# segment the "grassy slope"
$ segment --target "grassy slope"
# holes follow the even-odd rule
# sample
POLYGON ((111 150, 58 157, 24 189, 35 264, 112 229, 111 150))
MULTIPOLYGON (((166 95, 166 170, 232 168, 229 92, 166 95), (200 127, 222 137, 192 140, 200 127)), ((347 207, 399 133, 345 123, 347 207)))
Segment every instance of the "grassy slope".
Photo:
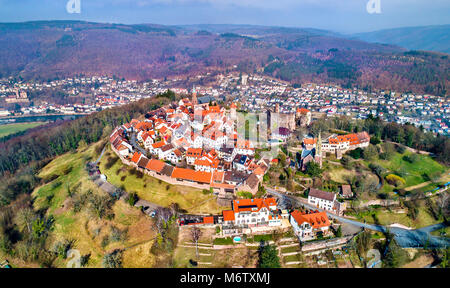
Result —
POLYGON ((20 123, 10 124, 0 125, 0 138, 3 137, 8 136, 8 135, 23 131, 45 124, 45 122, 31 122, 29 123, 20 123))
POLYGON ((425 155, 418 155, 419 160, 414 163, 409 162, 404 160, 403 157, 411 154, 411 152, 406 152, 403 154, 396 153, 394 157, 390 160, 384 160, 378 159, 372 162, 378 164, 387 169, 391 172, 399 172, 405 175, 403 178, 407 181, 404 187, 407 187, 417 185, 427 181, 422 175, 427 174, 437 171, 444 173, 447 169, 443 166, 430 157, 425 155))
POLYGON ((116 157, 109 147, 100 163, 100 171, 106 175, 109 182, 119 187, 123 187, 128 192, 132 191, 137 193, 140 198, 164 206, 168 206, 172 203, 178 203, 182 209, 186 210, 190 213, 195 213, 216 214, 229 207, 222 207, 217 204, 215 197, 210 194, 205 195, 200 189, 176 185, 171 185, 150 176, 144 174, 143 178, 138 178, 137 175, 133 175, 128 171, 131 170, 119 160, 108 170, 105 166, 108 157, 116 157), (119 174, 116 172, 121 169, 119 174), (120 179, 125 176, 123 181, 120 179))
MULTIPOLYGON (((438 186, 424 178, 424 174, 429 174, 438 171, 443 174, 439 182, 445 182, 450 181, 450 178, 447 172, 448 168, 440 164, 430 157, 425 155, 418 155, 418 160, 414 164, 404 160, 403 157, 412 153, 410 152, 405 152, 404 154, 396 153, 391 160, 385 160, 377 159, 370 161, 360 160, 359 162, 364 164, 367 170, 371 170, 368 167, 370 163, 375 163, 387 169, 388 173, 398 173, 404 175, 404 179, 406 180, 406 184, 398 188, 412 188, 407 190, 419 189, 423 191, 428 191, 438 186)), ((353 170, 348 170, 341 166, 333 165, 329 165, 329 169, 327 169, 326 174, 332 180, 339 183, 346 183, 345 178, 355 176, 358 174, 353 170)), ((395 187, 385 182, 384 186, 382 187, 381 192, 389 193, 394 191, 395 187)), ((365 177, 370 177, 376 179, 376 175, 368 171, 362 171, 365 177)))
MULTIPOLYGON (((35 198, 35 209, 48 207, 47 213, 55 216, 55 227, 51 234, 50 243, 62 238, 75 240, 75 248, 83 255, 91 253, 89 267, 101 267, 101 261, 104 254, 116 248, 121 249, 141 243, 143 243, 124 252, 124 267, 151 267, 154 259, 149 251, 155 234, 151 229, 152 221, 142 214, 137 208, 131 207, 122 201, 118 201, 113 205, 114 216, 113 220, 97 219, 86 209, 76 214, 70 208, 70 201, 68 201, 67 186, 73 187, 77 183, 81 182, 80 192, 92 189, 94 193, 103 194, 89 178, 84 168, 87 159, 95 156, 94 144, 87 149, 88 150, 65 154, 55 159, 42 169, 39 177, 47 177, 54 174, 61 175, 56 179, 40 187, 36 188, 33 194, 35 198), (102 248, 101 244, 103 237, 109 235, 112 224, 122 230, 128 228, 128 238, 122 242, 113 242, 102 248), (52 201, 47 201, 49 195, 53 195, 52 201), (100 229, 98 235, 93 231, 100 229), (54 185, 59 181, 62 185, 54 185), (72 167, 69 173, 67 167, 72 167)), ((67 260, 57 259, 56 267, 65 267, 67 260)))

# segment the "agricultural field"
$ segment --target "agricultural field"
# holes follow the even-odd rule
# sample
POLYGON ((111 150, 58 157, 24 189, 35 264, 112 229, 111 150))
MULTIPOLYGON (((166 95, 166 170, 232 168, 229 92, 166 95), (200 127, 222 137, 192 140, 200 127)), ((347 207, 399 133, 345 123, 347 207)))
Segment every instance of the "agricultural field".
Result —
POLYGON ((0 138, 13 134, 27 130, 44 124, 47 122, 30 122, 28 123, 20 123, 8 124, 0 125, 0 138))
POLYGON ((207 214, 217 214, 229 207, 223 207, 218 205, 216 199, 213 195, 202 190, 186 186, 172 185, 143 173, 135 173, 134 169, 123 164, 120 160, 108 147, 99 165, 101 172, 107 176, 108 182, 129 192, 136 192, 140 198, 166 207, 173 203, 178 203, 180 207, 190 213, 207 214), (110 168, 107 168, 108 159, 113 159, 114 163, 110 168))

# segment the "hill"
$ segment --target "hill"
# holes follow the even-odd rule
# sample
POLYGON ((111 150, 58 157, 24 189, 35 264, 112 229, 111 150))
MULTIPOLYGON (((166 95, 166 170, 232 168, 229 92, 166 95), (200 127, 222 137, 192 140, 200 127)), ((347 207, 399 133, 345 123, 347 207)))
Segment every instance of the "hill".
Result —
POLYGON ((371 32, 352 35, 352 38, 374 43, 382 43, 400 46, 412 50, 437 51, 437 52, 450 53, 450 25, 441 25, 437 26, 410 27, 382 30, 371 32))
POLYGON ((0 76, 20 76, 26 79, 34 78, 44 80, 80 75, 107 75, 142 80, 180 75, 189 76, 207 72, 222 72, 232 69, 244 72, 262 71, 266 74, 295 83, 314 82, 332 82, 346 87, 355 86, 369 90, 374 88, 444 95, 449 79, 448 70, 449 64, 448 55, 424 52, 411 52, 397 46, 369 43, 354 39, 348 39, 338 34, 324 30, 243 25, 203 25, 179 26, 107 24, 75 21, 37 21, 39 22, 0 23, 0 76))

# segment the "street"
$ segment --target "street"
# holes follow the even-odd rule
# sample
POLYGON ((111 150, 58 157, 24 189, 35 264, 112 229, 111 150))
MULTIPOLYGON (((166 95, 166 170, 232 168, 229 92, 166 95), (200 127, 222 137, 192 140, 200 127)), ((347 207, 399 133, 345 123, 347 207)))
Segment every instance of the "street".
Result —
MULTIPOLYGON (((450 247, 450 239, 431 235, 430 233, 447 225, 443 223, 437 224, 413 230, 409 230, 396 227, 387 228, 384 226, 364 223, 338 216, 332 213, 327 212, 328 217, 335 219, 341 222, 384 233, 388 231, 393 234, 397 243, 404 248, 417 248, 450 247)), ((296 197, 285 195, 273 189, 266 187, 267 192, 279 198, 281 203, 287 200, 292 202, 305 207, 305 208, 322 211, 323 210, 303 202, 296 197)))

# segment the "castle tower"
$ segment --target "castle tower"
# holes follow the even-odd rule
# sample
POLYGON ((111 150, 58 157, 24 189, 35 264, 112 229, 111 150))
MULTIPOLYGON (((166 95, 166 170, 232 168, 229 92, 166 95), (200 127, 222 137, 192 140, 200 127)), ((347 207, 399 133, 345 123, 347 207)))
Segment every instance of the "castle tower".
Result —
POLYGON ((197 105, 198 104, 197 97, 197 93, 195 87, 196 86, 193 86, 192 95, 192 103, 193 105, 197 105))

